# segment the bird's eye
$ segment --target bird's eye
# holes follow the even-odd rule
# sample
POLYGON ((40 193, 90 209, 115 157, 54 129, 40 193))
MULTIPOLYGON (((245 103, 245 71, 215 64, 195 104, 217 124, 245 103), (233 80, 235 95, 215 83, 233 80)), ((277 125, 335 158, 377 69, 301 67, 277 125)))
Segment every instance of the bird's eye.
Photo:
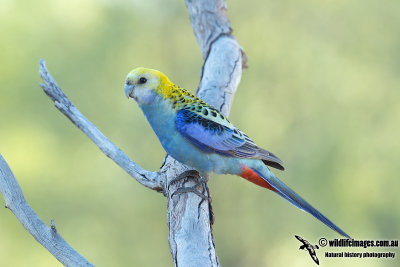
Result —
POLYGON ((143 84, 147 82, 147 79, 145 77, 141 77, 139 80, 139 84, 143 84))

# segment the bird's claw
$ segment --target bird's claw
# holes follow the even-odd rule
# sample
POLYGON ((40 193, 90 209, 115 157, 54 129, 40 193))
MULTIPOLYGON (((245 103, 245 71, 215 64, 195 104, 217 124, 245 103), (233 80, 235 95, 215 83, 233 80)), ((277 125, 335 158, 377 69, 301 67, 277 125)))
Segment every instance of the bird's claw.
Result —
POLYGON ((190 193, 194 193, 195 194, 204 200, 210 201, 210 198, 198 190, 197 187, 201 186, 203 189, 202 185, 206 184, 208 179, 206 178, 201 177, 199 173, 197 171, 193 170, 189 170, 182 173, 171 181, 169 184, 169 186, 174 184, 184 179, 188 178, 192 178, 197 179, 197 183, 193 186, 189 187, 181 187, 176 190, 172 195, 171 197, 176 194, 190 193))
POLYGON ((176 194, 193 193, 195 194, 202 199, 200 203, 200 206, 203 201, 207 201, 209 206, 209 213, 211 225, 214 223, 214 215, 212 207, 212 201, 210 197, 209 196, 209 190, 206 184, 208 181, 208 176, 202 177, 197 171, 193 170, 189 170, 182 173, 178 176, 169 182, 168 187, 178 182, 187 178, 197 179, 196 185, 188 187, 183 187, 183 186, 177 189, 176 191, 172 193, 171 198, 176 194), (202 193, 201 191, 197 190, 200 185, 201 187, 202 193), (202 192, 206 192, 206 194, 202 192))
POLYGON ((202 179, 199 173, 195 170, 189 170, 182 173, 172 180, 170 182, 168 186, 168 187, 178 182, 187 178, 197 178, 198 180, 202 180, 202 179))
POLYGON ((210 199, 209 197, 203 194, 199 191, 198 192, 197 187, 199 184, 199 183, 194 186, 190 187, 182 187, 177 189, 172 195, 173 197, 176 194, 190 193, 194 193, 195 194, 201 198, 203 199, 201 200, 209 201, 210 199))

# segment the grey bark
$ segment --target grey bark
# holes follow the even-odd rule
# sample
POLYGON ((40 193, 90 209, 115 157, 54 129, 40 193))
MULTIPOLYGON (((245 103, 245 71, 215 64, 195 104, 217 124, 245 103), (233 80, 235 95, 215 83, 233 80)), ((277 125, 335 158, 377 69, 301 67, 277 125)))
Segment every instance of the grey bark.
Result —
POLYGON ((146 171, 134 162, 120 149, 115 145, 92 123, 76 108, 65 94, 60 88, 50 74, 46 67, 44 60, 40 60, 39 69, 40 74, 44 82, 40 84, 45 93, 53 100, 55 107, 71 120, 71 122, 89 137, 100 149, 104 154, 110 158, 129 174, 131 176, 144 186, 157 191, 162 191, 163 187, 159 172, 146 171))
MULTIPOLYGON (((210 199, 206 200, 192 193, 177 194, 178 188, 195 186, 200 177, 194 178, 188 175, 177 183, 170 182, 192 168, 178 162, 170 156, 166 155, 160 171, 154 172, 145 170, 135 163, 106 137, 101 132, 97 127, 81 114, 59 87, 48 71, 43 60, 40 60, 40 73, 44 82, 41 86, 45 92, 53 101, 56 107, 66 116, 98 146, 104 154, 113 160, 131 176, 143 185, 158 192, 162 191, 167 198, 167 214, 169 231, 169 241, 170 249, 175 266, 219 266, 212 231, 213 216, 210 196, 207 184, 197 185, 197 190, 210 199)), ((204 62, 201 70, 199 86, 196 93, 204 100, 222 112, 226 117, 229 113, 235 92, 240 80, 242 70, 246 65, 246 58, 236 39, 232 35, 232 30, 226 14, 226 3, 222 0, 185 0, 188 9, 193 30, 202 52, 204 62)), ((6 199, 17 199, 18 205, 9 205, 14 214, 25 213, 25 209, 36 216, 28 216, 27 219, 17 216, 30 233, 57 258, 66 265, 72 266, 91 265, 75 251, 60 237, 55 229, 50 230, 40 221, 43 225, 39 227, 31 223, 40 220, 25 202, 21 190, 10 190, 14 187, 3 187, 1 183, 2 193, 6 199), (71 264, 65 263, 64 258, 77 260, 71 264), (51 235, 53 239, 39 237, 47 234, 51 235), (54 238, 60 242, 55 243, 54 238), (61 248, 63 253, 58 252, 61 248)), ((2 164, 0 170, 5 174, 11 173, 7 165, 2 164)))
POLYGON ((6 208, 10 209, 22 224, 40 244, 41 244, 59 261, 66 266, 94 266, 84 258, 76 251, 61 237, 56 228, 53 220, 51 220, 51 227, 49 228, 38 216, 26 201, 22 191, 11 170, 2 156, 0 154, 0 191, 4 198, 6 203, 6 208))
MULTIPOLYGON (((246 58, 236 39, 231 34, 231 27, 226 15, 226 3, 222 0, 187 0, 186 4, 189 12, 193 30, 202 52, 204 61, 199 85, 196 94, 208 103, 221 111, 224 115, 228 116, 236 89, 240 81, 242 69, 246 64, 246 58)), ((170 230, 169 243, 175 266, 220 266, 215 250, 215 246, 212 231, 213 216, 211 202, 204 201, 194 193, 183 194, 174 194, 179 187, 189 187, 194 185, 195 181, 189 180, 185 183, 176 183, 165 190, 168 201, 168 223, 170 230)), ((165 163, 162 167, 160 172, 165 174, 167 180, 165 184, 169 184, 171 180, 190 168, 174 160, 170 156, 166 156, 165 163)), ((200 189, 203 194, 210 197, 207 185, 200 189)))

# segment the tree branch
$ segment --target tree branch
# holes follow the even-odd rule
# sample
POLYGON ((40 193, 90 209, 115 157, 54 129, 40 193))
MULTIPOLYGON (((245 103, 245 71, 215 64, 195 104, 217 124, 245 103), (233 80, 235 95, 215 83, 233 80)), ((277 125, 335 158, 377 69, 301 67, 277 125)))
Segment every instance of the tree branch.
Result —
POLYGON ((55 107, 61 111, 66 116, 70 119, 72 123, 88 136, 100 149, 106 156, 110 158, 141 184, 151 189, 161 192, 163 188, 162 180, 160 177, 160 173, 145 170, 134 162, 120 149, 115 145, 92 123, 85 117, 81 113, 72 103, 60 88, 50 74, 46 67, 44 60, 40 60, 40 64, 39 71, 42 78, 45 83, 40 85, 47 95, 53 100, 55 107))
POLYGON ((59 261, 66 266, 95 266, 90 263, 69 245, 59 234, 56 228, 53 220, 51 220, 51 228, 48 227, 38 216, 26 201, 20 187, 11 170, 2 156, 0 154, 0 191, 4 198, 6 203, 6 208, 10 209, 22 224, 40 244, 41 244, 59 261))
MULTIPOLYGON (((203 54, 204 62, 202 67, 200 83, 196 94, 227 116, 229 113, 235 92, 240 80, 242 69, 246 64, 246 58, 237 41, 231 34, 231 29, 229 21, 226 16, 226 3, 222 0, 185 0, 189 12, 193 30, 203 54)), ((168 224, 170 229, 169 240, 170 248, 175 266, 220 266, 215 250, 215 246, 212 231, 213 216, 212 211, 211 200, 207 184, 201 188, 203 194, 210 198, 210 202, 203 201, 200 197, 192 193, 181 195, 174 193, 181 187, 187 187, 195 185, 195 181, 189 180, 182 183, 177 183, 165 188, 164 192, 168 200, 167 210, 168 214, 168 224)), ((160 172, 165 174, 167 186, 175 178, 191 168, 176 161, 167 154, 160 172)))

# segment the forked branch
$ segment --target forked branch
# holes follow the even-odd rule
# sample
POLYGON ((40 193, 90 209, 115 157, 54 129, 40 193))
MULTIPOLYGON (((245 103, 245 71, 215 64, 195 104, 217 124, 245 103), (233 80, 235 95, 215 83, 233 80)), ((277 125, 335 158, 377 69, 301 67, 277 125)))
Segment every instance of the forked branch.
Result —
POLYGON ((94 266, 90 263, 75 250, 61 237, 56 228, 53 220, 52 219, 50 229, 38 216, 26 201, 21 189, 11 170, 2 156, 0 154, 0 191, 4 198, 6 203, 6 208, 10 209, 22 224, 40 244, 41 244, 58 260, 66 266, 94 266))

